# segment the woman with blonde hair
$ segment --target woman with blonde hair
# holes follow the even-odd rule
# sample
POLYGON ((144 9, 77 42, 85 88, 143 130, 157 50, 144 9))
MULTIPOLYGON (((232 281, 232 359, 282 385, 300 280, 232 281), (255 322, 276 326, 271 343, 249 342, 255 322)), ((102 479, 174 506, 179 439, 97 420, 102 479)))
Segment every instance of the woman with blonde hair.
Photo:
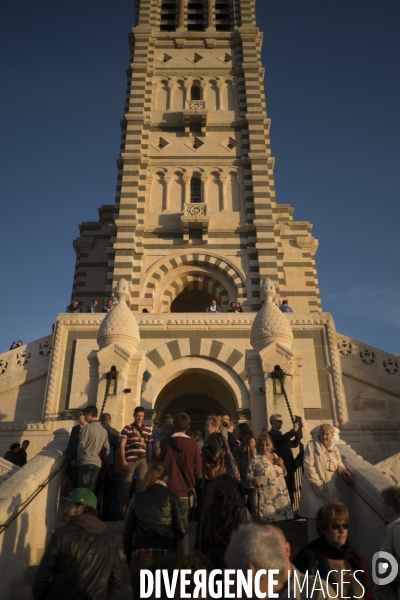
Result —
POLYGON ((133 600, 140 599, 140 569, 148 569, 153 572, 157 569, 166 569, 171 574, 177 563, 176 542, 186 534, 186 527, 179 497, 168 490, 167 484, 168 478, 168 471, 164 464, 158 462, 149 469, 142 482, 140 490, 135 493, 130 503, 126 516, 123 537, 123 547, 127 562, 130 567, 133 600))
POLYGON ((222 433, 223 426, 221 417, 210 414, 205 424, 206 440, 201 450, 203 461, 203 477, 201 487, 201 496, 200 505, 198 513, 198 519, 195 548, 199 550, 202 526, 204 513, 211 505, 216 486, 216 480, 220 475, 227 474, 234 478, 239 487, 240 475, 238 468, 227 441, 222 433))
POLYGON ((286 470, 282 459, 277 456, 273 451, 273 445, 270 437, 266 432, 259 435, 257 442, 257 454, 251 458, 247 473, 248 486, 254 489, 252 497, 252 512, 253 520, 264 524, 284 520, 294 519, 291 502, 285 481, 286 470))
POLYGON ((333 440, 334 434, 334 428, 328 424, 322 424, 319 429, 318 437, 308 442, 305 452, 303 462, 304 469, 299 510, 299 514, 307 519, 308 540, 309 542, 318 537, 316 525, 316 514, 318 509, 340 497, 340 491, 337 486, 340 476, 350 481, 351 475, 342 462, 339 450, 333 440))

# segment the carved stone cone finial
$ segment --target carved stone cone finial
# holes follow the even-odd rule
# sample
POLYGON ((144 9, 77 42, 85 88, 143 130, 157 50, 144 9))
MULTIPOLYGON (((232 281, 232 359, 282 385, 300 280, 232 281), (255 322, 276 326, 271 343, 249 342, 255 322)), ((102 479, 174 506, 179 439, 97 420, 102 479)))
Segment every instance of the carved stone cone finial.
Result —
POLYGON ((279 343, 286 348, 291 349, 293 341, 293 333, 289 321, 279 309, 274 302, 276 296, 275 285, 270 279, 266 278, 262 283, 261 288, 261 298, 265 301, 254 320, 250 336, 250 342, 255 350, 260 351, 274 341, 279 343))
POLYGON ((115 289, 115 295, 118 300, 118 302, 105 317, 99 329, 97 339, 100 349, 105 347, 112 343, 117 343, 132 351, 137 349, 140 341, 140 335, 137 322, 127 303, 130 299, 130 287, 128 282, 124 279, 120 279, 115 289))
POLYGON ((118 300, 119 302, 124 301, 127 303, 130 301, 131 293, 131 289, 129 283, 123 278, 121 278, 117 284, 114 290, 115 296, 118 300))

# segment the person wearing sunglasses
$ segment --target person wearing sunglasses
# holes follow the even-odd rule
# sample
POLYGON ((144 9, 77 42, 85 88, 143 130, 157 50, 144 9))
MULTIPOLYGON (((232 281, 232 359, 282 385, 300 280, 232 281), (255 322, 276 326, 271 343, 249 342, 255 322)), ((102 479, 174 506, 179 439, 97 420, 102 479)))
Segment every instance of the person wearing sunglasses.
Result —
POLYGON ((370 575, 364 558, 360 553, 353 551, 347 541, 350 519, 348 510, 344 502, 334 501, 319 509, 316 516, 316 522, 319 538, 311 542, 300 551, 292 561, 294 565, 301 573, 313 576, 318 572, 321 578, 329 583, 332 588, 338 592, 338 597, 349 598, 367 599, 371 598, 373 588, 370 575), (346 571, 343 575, 340 571, 346 571))

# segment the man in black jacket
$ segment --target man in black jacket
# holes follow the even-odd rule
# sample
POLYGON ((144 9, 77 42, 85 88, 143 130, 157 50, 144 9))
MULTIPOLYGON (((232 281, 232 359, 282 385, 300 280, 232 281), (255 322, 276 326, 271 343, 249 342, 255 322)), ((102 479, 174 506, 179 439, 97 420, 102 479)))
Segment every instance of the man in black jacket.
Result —
POLYGON ((121 563, 118 549, 113 539, 105 533, 106 525, 97 518, 97 499, 93 492, 84 488, 77 488, 70 494, 65 511, 67 526, 56 529, 51 538, 40 563, 32 587, 32 593, 35 600, 72 600, 78 598, 105 600, 112 597, 119 591, 121 578, 121 563))
POLYGON ((281 458, 282 458, 287 472, 285 479, 292 506, 294 501, 295 481, 295 472, 296 468, 294 459, 292 449, 298 447, 301 440, 301 432, 299 423, 294 423, 293 428, 285 434, 280 433, 284 423, 281 414, 273 414, 270 418, 271 429, 268 433, 272 440, 276 454, 281 458))

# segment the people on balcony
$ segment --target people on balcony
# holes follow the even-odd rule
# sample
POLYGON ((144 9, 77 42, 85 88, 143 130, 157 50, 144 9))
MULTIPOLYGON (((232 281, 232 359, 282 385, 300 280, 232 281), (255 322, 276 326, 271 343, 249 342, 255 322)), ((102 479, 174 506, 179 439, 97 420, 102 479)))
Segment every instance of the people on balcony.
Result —
POLYGON ((279 306, 279 308, 281 311, 282 312, 286 312, 291 313, 293 312, 289 305, 287 300, 283 300, 282 303, 283 304, 279 306))
POLYGON ((316 515, 318 509, 340 497, 340 491, 337 485, 339 478, 342 477, 350 483, 352 474, 344 467, 339 450, 333 440, 334 434, 334 428, 328 424, 322 424, 319 429, 318 437, 308 442, 305 452, 303 463, 304 469, 299 514, 307 519, 308 542, 317 538, 316 515))
POLYGON ((251 499, 253 520, 263 524, 284 520, 294 519, 291 502, 284 478, 286 472, 283 460, 277 454, 273 452, 273 445, 270 436, 264 432, 258 437, 257 444, 257 454, 251 458, 247 473, 248 486, 254 490, 251 499))
POLYGON ((94 299, 89 305, 87 309, 87 312, 90 313, 96 313, 96 308, 98 304, 98 301, 94 299))
POLYGON ((112 309, 113 305, 113 301, 110 297, 109 299, 107 299, 106 303, 103 307, 102 309, 102 313, 107 313, 112 309))
POLYGON ((331 586, 342 591, 347 598, 370 599, 372 595, 372 588, 370 575, 365 561, 362 555, 351 548, 347 541, 350 524, 350 516, 347 508, 342 502, 334 501, 320 508, 316 515, 316 525, 319 537, 311 542, 298 553, 293 560, 294 566, 302 573, 307 573, 314 577, 318 571, 321 578, 327 581, 327 577, 331 586))
POLYGON ((212 299, 210 304, 206 307, 206 312, 209 313, 219 313, 221 312, 221 308, 218 306, 217 301, 216 299, 212 299))
POLYGON ((16 340, 18 341, 13 341, 10 347, 10 350, 16 349, 22 346, 23 344, 22 340, 16 340))
POLYGON ((230 307, 227 312, 242 313, 243 311, 243 307, 242 309, 241 303, 237 302, 230 302, 230 307))
POLYGON ((73 300, 69 306, 67 306, 66 311, 68 313, 81 313, 82 311, 80 307, 79 309, 79 305, 78 301, 74 300, 73 300))

